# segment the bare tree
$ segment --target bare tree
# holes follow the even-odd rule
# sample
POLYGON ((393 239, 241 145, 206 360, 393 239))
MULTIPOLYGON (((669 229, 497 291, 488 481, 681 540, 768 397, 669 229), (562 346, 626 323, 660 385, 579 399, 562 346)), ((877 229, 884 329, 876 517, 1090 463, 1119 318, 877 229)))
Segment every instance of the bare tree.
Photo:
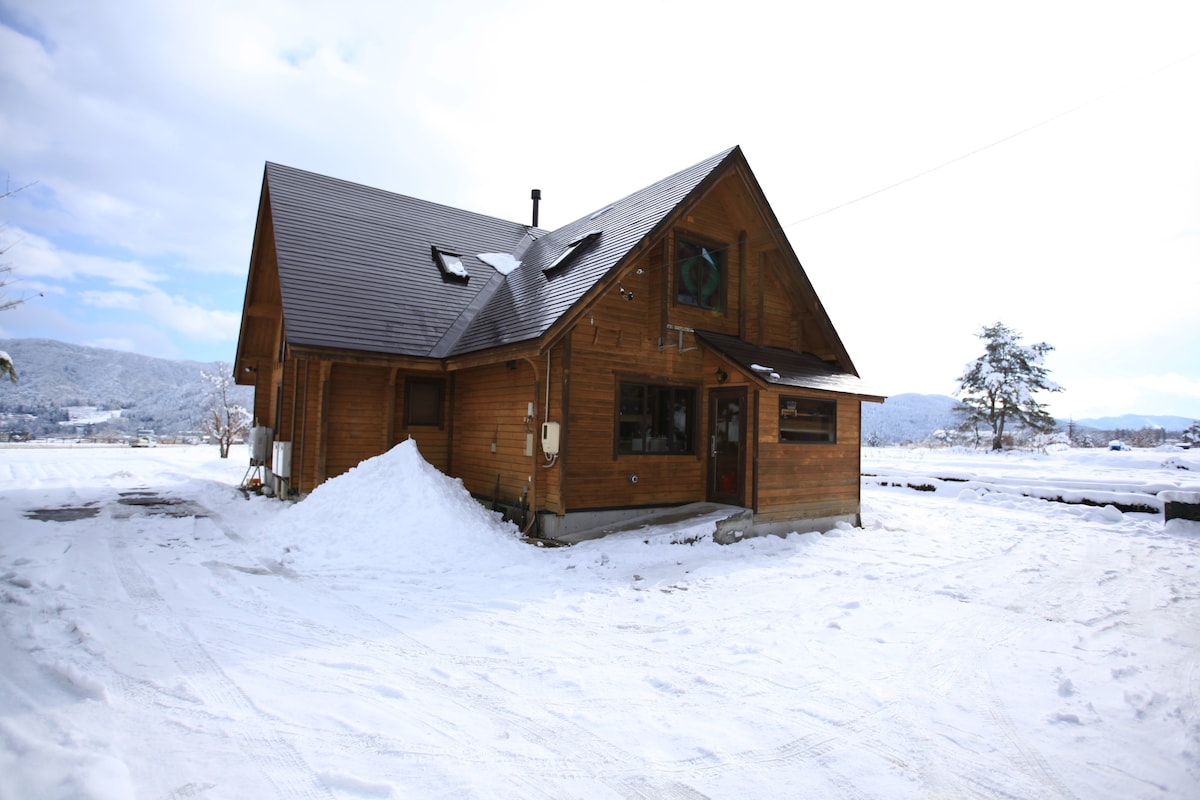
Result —
POLYGON ((215 438, 218 444, 221 458, 227 458, 232 443, 246 434, 249 430, 252 416, 248 410, 231 399, 230 394, 235 382, 229 363, 219 362, 215 373, 201 372, 202 377, 210 385, 210 403, 206 413, 205 426, 206 432, 215 438))
MULTIPOLYGON (((9 262, 0 263, 0 311, 10 310, 24 302, 24 298, 13 298, 8 296, 7 289, 12 283, 12 266, 9 262)), ((0 377, 8 376, 12 383, 17 383, 17 373, 13 359, 7 352, 0 351, 0 377)), ((6 178, 5 191, 0 195, 0 199, 5 199, 33 185, 27 184, 14 189, 9 188, 9 184, 6 178)), ((16 242, 9 243, 0 238, 0 258, 4 257, 16 242)), ((3 234, 4 226, 0 224, 0 235, 3 234)))
MULTIPOLYGON (((0 311, 9 310, 23 303, 25 298, 16 298, 7 296, 6 289, 13 283, 12 274, 12 266, 9 262, 0 263, 0 311)), ((4 192, 0 194, 0 199, 6 199, 34 185, 34 183, 25 184, 14 189, 10 186, 7 178, 4 192)), ((4 257, 12 247, 19 242, 7 242, 0 239, 0 257, 4 257)), ((0 225, 0 234, 3 234, 4 226, 0 225)), ((10 374, 15 381, 15 372, 11 372, 10 374)))

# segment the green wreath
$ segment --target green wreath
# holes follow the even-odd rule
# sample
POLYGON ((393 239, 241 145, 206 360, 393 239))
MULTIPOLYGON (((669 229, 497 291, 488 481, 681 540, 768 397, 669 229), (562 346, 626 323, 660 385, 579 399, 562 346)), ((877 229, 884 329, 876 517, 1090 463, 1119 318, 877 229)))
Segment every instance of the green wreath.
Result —
POLYGON ((682 270, 683 281, 690 294, 702 302, 708 299, 720 286, 720 277, 719 266, 706 248, 701 248, 701 255, 691 257, 684 262, 682 270), (698 287, 696 273, 701 258, 708 262, 709 266, 706 279, 702 287, 698 287))

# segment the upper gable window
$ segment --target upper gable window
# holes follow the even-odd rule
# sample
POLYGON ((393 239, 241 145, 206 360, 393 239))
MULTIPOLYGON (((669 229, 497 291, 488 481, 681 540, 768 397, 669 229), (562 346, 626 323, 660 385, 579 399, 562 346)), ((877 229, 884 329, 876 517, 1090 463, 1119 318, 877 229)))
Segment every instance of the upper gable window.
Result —
POLYGON ((682 237, 677 239, 676 247, 674 275, 677 303, 717 311, 722 311, 725 273, 725 248, 702 244, 682 237))
POLYGON ((564 251, 550 264, 543 269, 543 273, 549 273, 566 265, 585 249, 588 244, 598 238, 603 233, 599 230, 594 230, 589 232, 569 243, 564 251))
POLYGON ((444 280, 465 283, 469 281, 469 273, 459 254, 441 250, 433 245, 431 249, 433 261, 437 264, 442 273, 444 280))

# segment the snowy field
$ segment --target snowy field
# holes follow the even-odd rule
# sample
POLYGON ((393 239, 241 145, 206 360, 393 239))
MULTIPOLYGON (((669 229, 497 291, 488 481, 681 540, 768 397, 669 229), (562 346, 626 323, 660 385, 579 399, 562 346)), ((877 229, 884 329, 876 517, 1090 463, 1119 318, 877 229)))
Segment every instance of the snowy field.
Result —
POLYGON ((1161 513, 1117 510, 1165 489, 1200 490, 1200 453, 1075 451, 1040 456, 865 450, 863 527, 715 545, 705 539, 713 524, 647 529, 559 550, 526 545, 404 445, 323 486, 300 505, 241 496, 245 449, 223 463, 210 448, 0 448, 0 798, 862 798, 1200 798, 1200 523, 1163 523, 1161 513), (1099 503, 1068 506, 1045 496, 1099 503))

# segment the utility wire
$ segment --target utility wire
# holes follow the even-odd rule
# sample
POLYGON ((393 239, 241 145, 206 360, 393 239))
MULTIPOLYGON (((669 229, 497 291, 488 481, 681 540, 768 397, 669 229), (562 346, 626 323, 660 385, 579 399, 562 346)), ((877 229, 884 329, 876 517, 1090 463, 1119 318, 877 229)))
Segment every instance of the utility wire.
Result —
MULTIPOLYGON (((1048 124, 1117 93, 1126 87, 1122 84, 1034 124, 932 167, 891 184, 831 207, 825 210, 796 221, 781 226, 781 229, 799 225, 911 182, 1022 135, 1048 124)), ((1135 82, 1142 81, 1199 55, 1198 50, 1138 77, 1135 82)))

